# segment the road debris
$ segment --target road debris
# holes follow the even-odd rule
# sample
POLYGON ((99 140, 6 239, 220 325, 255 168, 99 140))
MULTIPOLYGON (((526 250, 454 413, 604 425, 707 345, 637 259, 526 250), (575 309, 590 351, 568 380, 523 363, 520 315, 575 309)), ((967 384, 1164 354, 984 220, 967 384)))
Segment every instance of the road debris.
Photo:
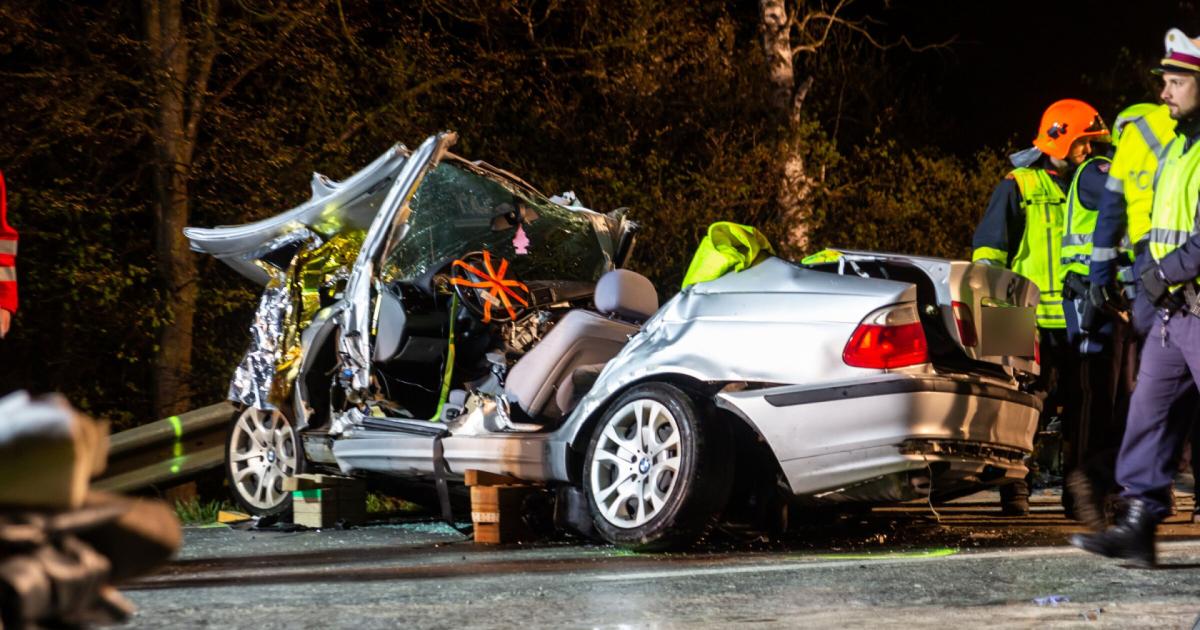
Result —
POLYGON ((238 523, 251 520, 252 516, 241 512, 229 510, 221 510, 218 514, 217 523, 224 524, 238 523))

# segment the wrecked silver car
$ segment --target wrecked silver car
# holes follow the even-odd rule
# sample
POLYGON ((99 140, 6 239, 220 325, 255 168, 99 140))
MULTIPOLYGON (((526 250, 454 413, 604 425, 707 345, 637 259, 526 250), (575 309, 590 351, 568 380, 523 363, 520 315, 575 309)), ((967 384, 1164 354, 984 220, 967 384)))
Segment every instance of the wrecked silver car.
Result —
POLYGON ((230 396, 245 407, 232 421, 226 470, 238 501, 255 514, 279 513, 291 505, 282 478, 302 471, 454 482, 472 468, 556 487, 558 500, 589 517, 583 528, 613 543, 649 548, 684 543, 701 536, 718 518, 748 521, 796 504, 871 503, 954 496, 1025 475, 1041 401, 1024 388, 1036 375, 1035 285, 1009 271, 965 262, 865 252, 836 252, 801 265, 773 257, 743 271, 689 286, 662 305, 646 277, 625 268, 637 226, 618 213, 602 214, 581 207, 571 195, 549 199, 512 174, 449 154, 453 133, 433 136, 412 152, 399 145, 342 183, 315 175, 311 200, 274 218, 243 226, 185 230, 194 250, 212 254, 266 287, 253 325, 251 347, 233 379, 230 396))

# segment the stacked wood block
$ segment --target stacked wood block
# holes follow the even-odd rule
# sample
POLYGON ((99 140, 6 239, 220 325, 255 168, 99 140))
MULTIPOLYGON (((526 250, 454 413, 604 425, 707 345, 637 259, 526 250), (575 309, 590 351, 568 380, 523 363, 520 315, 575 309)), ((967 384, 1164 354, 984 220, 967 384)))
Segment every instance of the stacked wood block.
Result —
POLYGON ((504 544, 533 540, 538 535, 529 526, 526 512, 532 507, 528 499, 534 494, 544 492, 544 488, 512 477, 468 469, 465 473, 465 484, 470 486, 471 510, 475 543, 481 544, 504 544))
POLYGON ((284 491, 292 491, 293 503, 293 522, 302 526, 321 529, 333 527, 340 521, 348 525, 360 524, 366 520, 366 490, 364 481, 351 478, 326 475, 307 475, 303 474, 284 480, 284 491))

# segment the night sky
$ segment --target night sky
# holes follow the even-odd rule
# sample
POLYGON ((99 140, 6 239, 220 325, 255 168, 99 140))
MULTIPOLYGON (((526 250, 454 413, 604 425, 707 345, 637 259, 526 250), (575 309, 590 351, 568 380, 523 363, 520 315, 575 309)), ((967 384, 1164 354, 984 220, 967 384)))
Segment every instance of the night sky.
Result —
POLYGON ((997 2, 938 0, 891 1, 890 8, 876 14, 890 34, 905 33, 917 44, 943 41, 952 36, 958 37, 948 49, 909 55, 915 80, 930 91, 936 135, 930 143, 964 154, 983 147, 1030 141, 1043 108, 1056 99, 1072 97, 1092 102, 1110 125, 1118 108, 1142 100, 1156 100, 1155 82, 1146 65, 1162 57, 1164 32, 1173 25, 1192 35, 1200 35, 1200 14, 1194 1, 1154 0, 1140 2, 1020 0, 997 2))

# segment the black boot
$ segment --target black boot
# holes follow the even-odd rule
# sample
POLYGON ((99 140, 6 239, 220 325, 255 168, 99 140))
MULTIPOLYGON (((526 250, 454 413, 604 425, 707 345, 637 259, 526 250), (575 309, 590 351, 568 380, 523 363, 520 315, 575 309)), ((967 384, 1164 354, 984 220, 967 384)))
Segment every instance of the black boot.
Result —
POLYGON ((1000 487, 999 492, 1001 500, 1001 504, 1002 514, 1009 516, 1027 516, 1030 512, 1029 499, 1029 489, 1026 481, 1022 479, 1000 487))
POLYGON ((1067 476, 1064 486, 1064 505, 1068 518, 1072 518, 1082 523, 1095 532, 1100 532, 1104 531, 1106 523, 1104 515, 1103 502, 1103 496, 1098 501, 1096 491, 1086 473, 1078 469, 1070 472, 1067 476), (1074 509, 1066 509, 1068 505, 1074 509))
POLYGON ((1076 534, 1071 536, 1070 543, 1078 548, 1107 557, 1127 560, 1132 564, 1141 568, 1152 568, 1156 565, 1155 542, 1155 532, 1157 521, 1149 512, 1146 503, 1139 499, 1130 499, 1126 510, 1117 520, 1115 525, 1100 533, 1076 534))

